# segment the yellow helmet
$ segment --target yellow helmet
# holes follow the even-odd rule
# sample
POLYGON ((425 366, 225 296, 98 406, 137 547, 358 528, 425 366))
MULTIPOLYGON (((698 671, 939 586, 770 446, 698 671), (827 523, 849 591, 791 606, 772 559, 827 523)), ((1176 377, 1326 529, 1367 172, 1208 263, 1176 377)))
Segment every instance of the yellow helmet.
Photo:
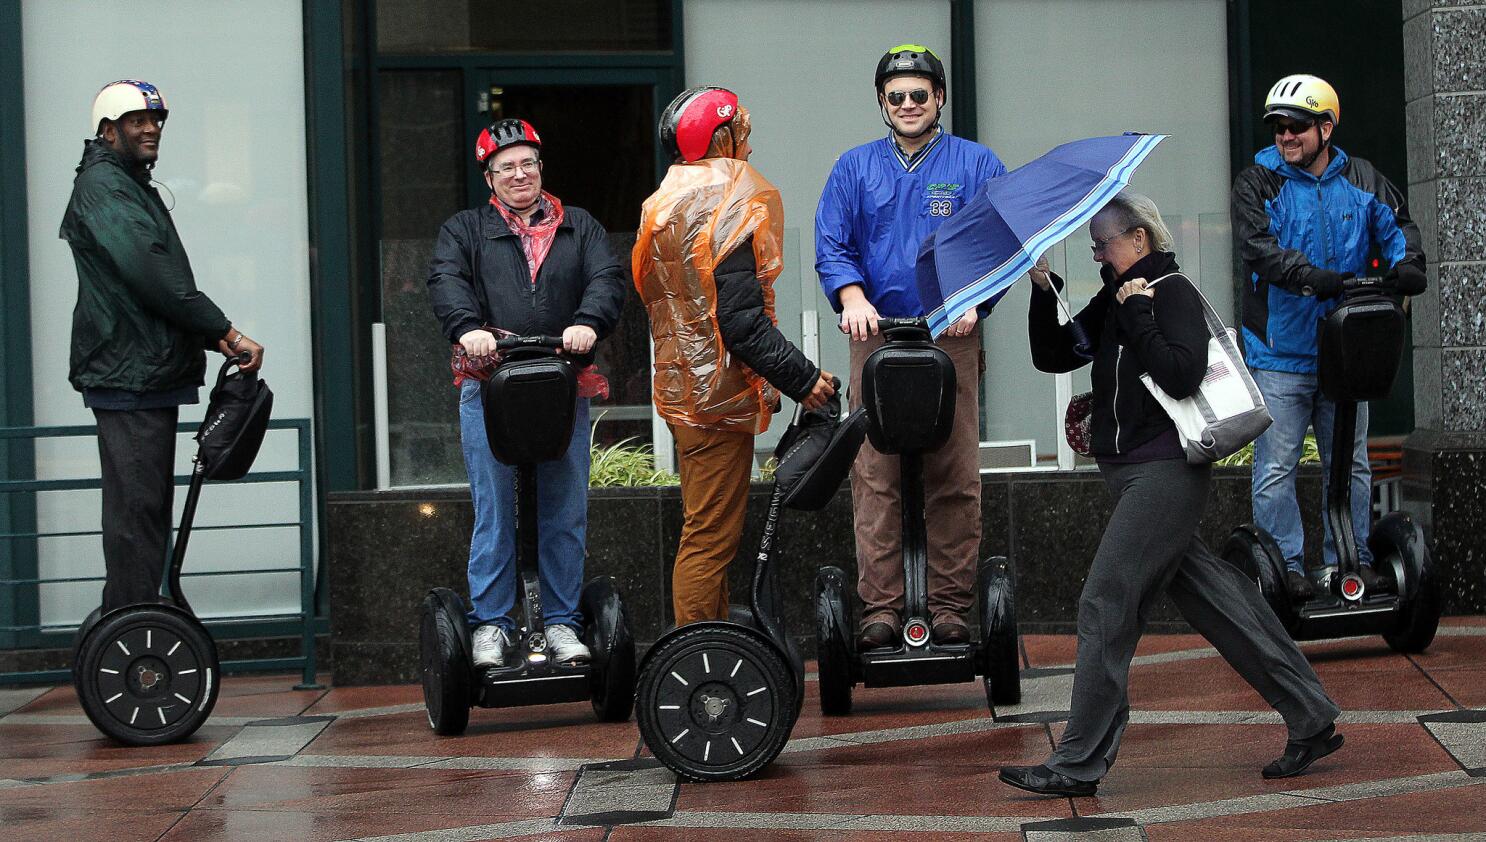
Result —
POLYGON ((1265 121, 1275 116, 1287 116, 1307 120, 1317 120, 1325 117, 1337 126, 1340 122, 1339 99, 1333 87, 1321 78, 1306 74, 1297 74, 1284 77, 1269 90, 1265 103, 1265 121))

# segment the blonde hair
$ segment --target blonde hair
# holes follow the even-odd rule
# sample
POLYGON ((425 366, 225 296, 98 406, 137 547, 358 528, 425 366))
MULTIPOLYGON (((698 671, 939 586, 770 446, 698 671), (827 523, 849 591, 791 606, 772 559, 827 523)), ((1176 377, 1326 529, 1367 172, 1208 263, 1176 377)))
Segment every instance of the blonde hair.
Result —
POLYGON ((1122 230, 1145 229, 1152 242, 1153 250, 1171 253, 1174 247, 1174 240, 1153 201, 1147 196, 1124 189, 1112 199, 1098 214, 1112 213, 1122 230))

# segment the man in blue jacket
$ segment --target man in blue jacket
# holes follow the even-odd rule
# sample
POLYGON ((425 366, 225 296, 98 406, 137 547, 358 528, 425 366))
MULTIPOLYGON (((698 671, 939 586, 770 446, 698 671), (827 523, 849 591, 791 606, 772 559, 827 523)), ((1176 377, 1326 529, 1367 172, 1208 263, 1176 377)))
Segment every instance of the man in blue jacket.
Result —
MULTIPOLYGON (((1239 174, 1232 193, 1232 218, 1236 246, 1251 276, 1244 298, 1243 330, 1246 359, 1275 423, 1256 441, 1251 492, 1255 522, 1275 539, 1287 562, 1286 588, 1294 600, 1310 599, 1315 591, 1303 565, 1303 537, 1294 477, 1307 427, 1314 426, 1323 464, 1323 500, 1329 471, 1335 405, 1320 395, 1317 378, 1317 325, 1336 307, 1345 279, 1365 273, 1374 250, 1401 292, 1413 296, 1425 288, 1425 266, 1418 230, 1409 217, 1403 194, 1368 162, 1330 145, 1341 114, 1335 89, 1314 75, 1292 75, 1280 80, 1267 95, 1264 120, 1274 132, 1275 144, 1256 153, 1255 163, 1239 174)), ((1370 529, 1371 474, 1366 451, 1367 407, 1360 403, 1352 455, 1351 517, 1366 590, 1387 589, 1392 581, 1373 572, 1367 541, 1370 529)), ((1334 537, 1329 523, 1323 543, 1326 565, 1336 565, 1334 537)))
MULTIPOLYGON (((858 382, 866 356, 882 344, 876 328, 878 318, 924 316, 915 281, 915 263, 920 244, 992 178, 1005 173, 1005 167, 991 149, 946 133, 938 123, 947 96, 943 63, 922 45, 906 44, 890 49, 878 62, 874 81, 879 105, 889 135, 849 150, 838 159, 828 179, 816 215, 816 268, 824 293, 841 317, 841 330, 851 335, 851 379, 858 382)), ((970 639, 966 616, 973 604, 973 581, 980 540, 980 482, 977 457, 981 357, 979 315, 974 310, 949 327, 939 342, 954 362, 957 376, 956 417, 948 443, 924 459, 926 517, 931 526, 928 550, 928 602, 935 642, 964 643, 970 639)), ((901 632, 904 601, 898 459, 880 453, 865 443, 853 468, 852 483, 860 594, 864 604, 860 642, 862 650, 890 646, 901 632)), ((860 406, 860 391, 851 389, 851 408, 860 406)))

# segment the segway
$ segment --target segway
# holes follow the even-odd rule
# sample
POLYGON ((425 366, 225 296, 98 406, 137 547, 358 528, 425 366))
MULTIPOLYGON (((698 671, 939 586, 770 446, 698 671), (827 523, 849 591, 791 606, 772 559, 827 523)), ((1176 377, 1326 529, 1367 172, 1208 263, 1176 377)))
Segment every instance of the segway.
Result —
POLYGON ((465 600, 449 588, 434 588, 423 600, 420 627, 420 654, 423 692, 429 725, 438 735, 457 735, 466 731, 471 706, 490 708, 550 704, 588 700, 601 722, 627 721, 633 706, 635 650, 617 585, 611 576, 595 577, 584 586, 579 599, 584 622, 581 638, 592 654, 588 664, 559 664, 548 658, 538 573, 537 464, 563 457, 572 438, 577 396, 577 374, 573 362, 556 352, 563 347, 561 337, 504 337, 496 342, 503 359, 489 379, 481 383, 480 396, 489 446, 498 461, 515 467, 517 564, 521 584, 520 623, 504 667, 475 668, 465 600))
POLYGON ((1337 564, 1306 570, 1318 593, 1303 604, 1292 601, 1285 586, 1286 562, 1274 538, 1252 523, 1235 528, 1221 554, 1256 581, 1266 601, 1296 640, 1307 640, 1381 634, 1393 650, 1408 653, 1422 652, 1433 641, 1442 609, 1440 587, 1422 527, 1404 512, 1389 513, 1374 523, 1367 543, 1373 554, 1373 570, 1393 585, 1383 593, 1368 592, 1359 574, 1360 564, 1350 513, 1352 452, 1356 428, 1357 402, 1387 397, 1398 369, 1407 327, 1402 308, 1379 279, 1363 278, 1345 281, 1343 302, 1322 322, 1319 335, 1318 382, 1324 396, 1336 403, 1326 511, 1335 537, 1337 564))
POLYGON ((180 586, 181 571, 202 487, 207 479, 223 481, 246 475, 262 443, 272 407, 272 393, 254 372, 228 371, 251 358, 245 355, 224 361, 210 397, 206 415, 195 437, 198 444, 180 526, 165 568, 159 602, 131 604, 106 613, 96 608, 81 624, 74 647, 72 677, 79 703, 92 723, 108 737, 130 746, 157 745, 182 741, 195 732, 211 714, 220 688, 219 656, 210 633, 194 613, 180 586))
POLYGON ((698 782, 735 780, 751 776, 770 764, 785 746, 803 704, 805 667, 778 613, 779 600, 772 566, 779 520, 783 508, 811 511, 825 507, 844 479, 866 433, 865 417, 860 410, 841 420, 839 390, 824 409, 801 413, 801 419, 786 432, 775 452, 779 459, 752 579, 750 605, 730 607, 728 620, 696 622, 670 630, 652 646, 641 665, 636 702, 638 727, 645 743, 660 762, 680 776, 698 782))
POLYGON ((821 710, 825 715, 845 715, 851 712, 853 686, 884 687, 969 682, 981 675, 989 707, 1017 704, 1021 696, 1013 579, 1008 559, 997 555, 979 563, 976 587, 980 600, 979 640, 964 644, 939 644, 932 640, 927 598, 927 557, 922 470, 923 454, 941 447, 950 435, 955 409, 956 377, 949 355, 933 343, 924 318, 878 320, 885 341, 864 363, 860 387, 868 420, 867 437, 879 452, 900 455, 903 562, 905 601, 901 638, 894 646, 856 652, 855 626, 845 572, 831 565, 819 570, 815 583, 816 634, 821 710))

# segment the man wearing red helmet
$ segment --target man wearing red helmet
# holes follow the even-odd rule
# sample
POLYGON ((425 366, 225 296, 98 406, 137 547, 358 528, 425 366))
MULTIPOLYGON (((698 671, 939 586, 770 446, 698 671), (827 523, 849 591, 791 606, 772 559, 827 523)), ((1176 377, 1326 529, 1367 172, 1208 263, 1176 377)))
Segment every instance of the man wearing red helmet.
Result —
POLYGON ((102 610, 157 599, 171 531, 176 431, 180 405, 197 403, 205 369, 204 348, 215 348, 227 355, 249 353, 244 372, 260 368, 264 347, 245 336, 197 286, 183 244, 151 177, 169 110, 162 92, 148 82, 123 80, 106 85, 93 100, 91 128, 96 136, 86 141, 60 234, 73 251, 80 291, 74 311, 69 379, 96 417, 102 479, 102 527, 106 574, 102 610))
POLYGON ((733 92, 717 87, 697 87, 681 93, 664 111, 659 126, 661 142, 675 160, 657 191, 645 201, 632 261, 635 284, 649 312, 655 351, 653 400, 675 439, 680 473, 684 521, 673 571, 673 606, 676 624, 725 619, 729 610, 726 571, 740 543, 752 466, 754 436, 767 429, 781 392, 809 408, 821 407, 834 391, 830 374, 819 369, 777 330, 772 285, 782 268, 783 213, 779 191, 748 164, 750 119, 733 92))
MULTIPOLYGON (((525 335, 562 335, 565 352, 580 356, 590 353, 597 339, 611 332, 621 313, 625 290, 621 271, 602 226, 581 208, 566 206, 542 188, 541 139, 531 125, 523 120, 506 118, 481 131, 474 152, 492 194, 488 203, 452 216, 439 231, 427 282, 431 304, 446 338, 471 359, 489 358, 496 350, 495 328, 525 335)), ((495 460, 487 441, 479 399, 479 381, 459 368, 461 438, 475 514, 468 569, 472 608, 473 658, 476 667, 504 666, 514 625, 509 615, 516 596, 514 469, 495 460)), ((589 398, 606 392, 606 386, 590 365, 581 375, 571 443, 562 459, 538 465, 539 576, 547 642, 557 663, 583 663, 591 655, 576 633, 581 626, 579 603, 585 551, 589 468, 589 398)))
MULTIPOLYGON (((919 44, 902 44, 889 49, 878 61, 874 80, 881 116, 891 130, 887 136, 844 152, 830 172, 816 215, 816 268, 824 293, 841 316, 841 330, 850 334, 852 379, 859 378, 867 356, 882 343, 877 326, 878 318, 924 316, 915 281, 915 263, 921 243, 990 179, 1006 173, 1004 165, 990 148, 946 133, 938 124, 947 93, 944 66, 931 50, 919 44)), ((957 384, 955 419, 949 441, 924 459, 926 517, 931 526, 928 550, 927 593, 935 643, 968 643, 970 636, 966 618, 974 602, 973 587, 980 542, 979 389, 983 374, 978 319, 990 310, 971 311, 949 326, 938 342, 954 362, 957 384)), ((859 641, 863 650, 890 646, 901 634, 904 601, 898 457, 881 454, 868 442, 859 450, 851 481, 859 574, 858 593, 864 604, 859 641)), ((854 388, 851 405, 855 410, 861 398, 854 388)))

